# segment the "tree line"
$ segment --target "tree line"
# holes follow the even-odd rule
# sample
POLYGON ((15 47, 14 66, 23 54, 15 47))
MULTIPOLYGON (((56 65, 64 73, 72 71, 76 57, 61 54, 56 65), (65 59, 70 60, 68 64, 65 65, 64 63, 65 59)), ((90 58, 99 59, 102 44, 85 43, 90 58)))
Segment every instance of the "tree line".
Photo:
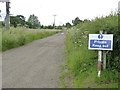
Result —
MULTIPOLYGON (((22 15, 10 16, 10 26, 13 26, 14 28, 19 27, 24 27, 34 29, 39 29, 37 28, 46 29, 62 29, 64 27, 69 28, 73 26, 77 26, 75 25, 82 23, 86 21, 90 21, 86 19, 83 21, 78 18, 80 17, 76 17, 73 21, 72 19, 72 24, 68 22, 62 25, 57 26, 51 25, 45 26, 47 25, 41 25, 40 20, 39 22, 38 17, 33 14, 31 15, 30 15, 27 21, 26 21, 24 16, 22 15)), ((0 26, 4 27, 5 26, 5 22, 4 21, 2 22, 1 20, 0 25, 0 26)))
POLYGON ((33 14, 31 15, 30 15, 27 21, 25 21, 25 17, 23 15, 11 16, 10 17, 10 22, 11 26, 15 27, 15 28, 19 26, 23 27, 24 25, 24 27, 36 29, 40 27, 40 23, 38 19, 38 17, 33 14))

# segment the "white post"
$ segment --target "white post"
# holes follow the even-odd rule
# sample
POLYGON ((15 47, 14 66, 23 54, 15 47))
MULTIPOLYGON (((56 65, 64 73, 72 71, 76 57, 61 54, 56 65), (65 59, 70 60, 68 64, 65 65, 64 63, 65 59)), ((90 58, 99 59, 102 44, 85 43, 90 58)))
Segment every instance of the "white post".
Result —
MULTIPOLYGON (((98 77, 100 77, 101 73, 101 67, 102 55, 102 51, 100 49, 98 52, 98 77)), ((100 34, 102 34, 102 31, 100 31, 100 34)))

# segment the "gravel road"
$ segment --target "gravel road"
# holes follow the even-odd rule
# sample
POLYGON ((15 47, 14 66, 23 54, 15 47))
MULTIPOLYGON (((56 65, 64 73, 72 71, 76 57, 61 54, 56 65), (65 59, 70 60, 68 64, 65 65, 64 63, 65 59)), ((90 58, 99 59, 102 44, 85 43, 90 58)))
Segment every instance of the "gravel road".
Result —
POLYGON ((2 89, 2 53, 0 53, 0 90, 2 89))
POLYGON ((5 88, 59 88, 60 86, 60 79, 59 79, 61 72, 61 67, 60 67, 64 61, 64 42, 65 36, 63 33, 59 33, 57 34, 44 39, 34 41, 31 43, 24 46, 6 51, 2 54, 2 87, 5 88))

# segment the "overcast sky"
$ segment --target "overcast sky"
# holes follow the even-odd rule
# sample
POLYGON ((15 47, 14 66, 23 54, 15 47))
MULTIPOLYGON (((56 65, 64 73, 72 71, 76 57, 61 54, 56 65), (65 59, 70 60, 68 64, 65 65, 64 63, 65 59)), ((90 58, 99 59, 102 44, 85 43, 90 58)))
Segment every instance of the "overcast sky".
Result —
MULTIPOLYGON (((14 15, 24 15, 26 17, 26 21, 28 19, 29 15, 34 14, 37 16, 41 23, 41 24, 46 25, 52 25, 53 23, 54 18, 53 15, 56 14, 56 25, 63 24, 67 22, 70 22, 77 17, 78 17, 82 20, 87 19, 93 19, 98 16, 98 17, 103 15, 104 16, 108 15, 112 11, 113 11, 117 10, 118 6, 118 1, 120 1, 120 0, 10 0, 11 2, 10 7, 11 5, 10 13, 14 15)), ((2 15, 5 16, 5 3, 0 2, 0 8, 2 12, 2 15)), ((2 20, 1 17, 0 19, 2 20)))

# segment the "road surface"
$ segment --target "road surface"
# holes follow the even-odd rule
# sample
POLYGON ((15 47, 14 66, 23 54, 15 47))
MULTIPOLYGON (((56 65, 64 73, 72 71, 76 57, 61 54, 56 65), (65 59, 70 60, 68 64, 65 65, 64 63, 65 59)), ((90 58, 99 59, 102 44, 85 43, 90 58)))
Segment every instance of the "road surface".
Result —
POLYGON ((2 56, 2 87, 5 88, 59 88, 60 86, 60 79, 59 79, 61 72, 61 66, 64 61, 64 42, 65 36, 63 33, 59 33, 57 34, 44 39, 34 41, 31 43, 27 45, 14 49, 9 50, 3 53, 2 56))
POLYGON ((0 53, 0 90, 1 90, 2 86, 2 53, 0 53))

